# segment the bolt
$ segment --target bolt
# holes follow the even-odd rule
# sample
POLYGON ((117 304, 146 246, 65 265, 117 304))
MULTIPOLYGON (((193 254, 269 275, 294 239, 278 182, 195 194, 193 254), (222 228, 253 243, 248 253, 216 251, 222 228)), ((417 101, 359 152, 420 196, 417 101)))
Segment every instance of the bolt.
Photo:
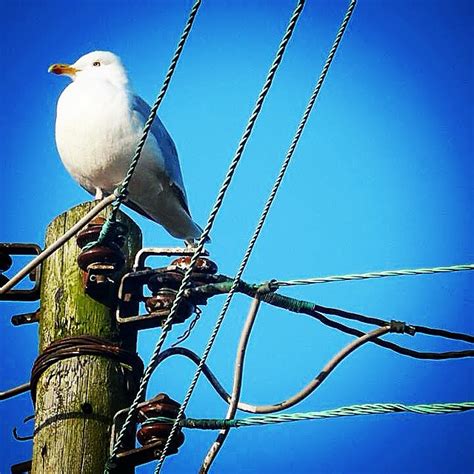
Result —
POLYGON ((87 402, 81 404, 81 409, 84 414, 91 414, 93 413, 93 409, 91 404, 87 402))

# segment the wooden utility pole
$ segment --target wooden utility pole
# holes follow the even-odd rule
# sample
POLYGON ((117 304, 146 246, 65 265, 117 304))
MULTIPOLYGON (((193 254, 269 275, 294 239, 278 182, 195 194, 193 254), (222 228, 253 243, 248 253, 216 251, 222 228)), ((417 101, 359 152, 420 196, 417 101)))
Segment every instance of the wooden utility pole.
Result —
MULTIPOLYGON (((108 457, 111 424, 114 414, 131 403, 134 394, 127 391, 127 381, 130 377, 119 361, 99 355, 80 355, 56 361, 43 372, 37 384, 35 409, 35 430, 32 467, 33 474, 101 474, 108 457)), ((40 354, 54 342, 73 336, 96 336, 111 342, 120 342, 113 311, 87 296, 84 291, 82 274, 77 264, 77 257, 80 251, 75 239, 71 239, 45 262, 42 268, 41 313, 39 328, 40 354)), ((46 237, 46 246, 52 243, 91 209, 94 203, 85 203, 74 208, 57 217, 48 227, 46 237)), ((119 213, 118 220, 128 227, 127 240, 123 248, 126 259, 124 271, 131 267, 132 260, 141 245, 141 232, 137 225, 124 214, 119 213)), ((136 350, 129 346, 127 350, 136 350)))

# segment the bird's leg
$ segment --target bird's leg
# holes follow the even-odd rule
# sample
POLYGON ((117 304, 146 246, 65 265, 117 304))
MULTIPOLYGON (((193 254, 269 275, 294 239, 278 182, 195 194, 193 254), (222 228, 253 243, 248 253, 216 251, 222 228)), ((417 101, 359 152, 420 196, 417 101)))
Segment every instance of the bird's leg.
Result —
POLYGON ((104 196, 103 190, 99 188, 96 188, 96 193, 94 199, 95 200, 102 200, 104 196))
POLYGON ((194 239, 188 239, 190 240, 185 240, 185 245, 186 249, 195 249, 197 246, 197 241, 196 243, 194 239))

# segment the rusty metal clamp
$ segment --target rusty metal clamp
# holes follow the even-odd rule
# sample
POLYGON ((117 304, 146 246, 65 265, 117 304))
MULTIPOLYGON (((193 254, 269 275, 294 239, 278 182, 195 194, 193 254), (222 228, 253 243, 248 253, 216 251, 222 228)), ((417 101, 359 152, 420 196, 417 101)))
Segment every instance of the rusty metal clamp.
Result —
MULTIPOLYGON (((137 253, 133 271, 123 276, 119 287, 116 316, 118 324, 124 326, 135 329, 143 329, 160 326, 168 316, 190 260, 194 252, 193 248, 144 248, 137 253), (171 256, 179 257, 166 267, 152 269, 145 266, 146 259, 152 256, 167 257, 171 256), (139 305, 144 302, 147 310, 147 314, 139 314, 139 305), (145 297, 144 290, 145 284, 153 294, 145 297)), ((215 263, 202 256, 198 261, 191 278, 192 285, 216 282, 217 267, 215 263)), ((173 322, 180 323, 189 318, 196 310, 196 304, 206 304, 206 298, 194 298, 184 297, 181 302, 173 322)))

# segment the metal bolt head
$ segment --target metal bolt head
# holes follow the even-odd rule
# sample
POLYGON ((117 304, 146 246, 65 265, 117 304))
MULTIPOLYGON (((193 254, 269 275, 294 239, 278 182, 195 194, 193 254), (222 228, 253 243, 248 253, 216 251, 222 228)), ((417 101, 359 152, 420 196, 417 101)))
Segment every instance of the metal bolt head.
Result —
POLYGON ((7 254, 2 252, 1 254, 0 252, 0 272, 2 272, 6 271, 11 267, 13 262, 11 256, 7 254))

